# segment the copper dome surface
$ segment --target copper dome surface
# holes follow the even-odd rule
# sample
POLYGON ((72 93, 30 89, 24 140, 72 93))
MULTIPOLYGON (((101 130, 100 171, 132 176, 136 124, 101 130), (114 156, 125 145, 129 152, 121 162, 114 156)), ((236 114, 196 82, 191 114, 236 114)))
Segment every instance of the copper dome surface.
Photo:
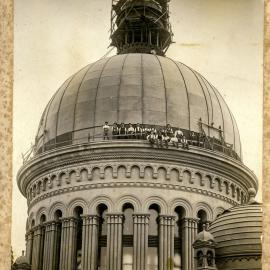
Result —
POLYGON ((258 203, 254 203, 250 204, 242 205, 227 210, 214 221, 212 223, 208 231, 213 235, 215 240, 217 244, 216 251, 217 256, 234 256, 245 254, 247 255, 252 254, 261 254, 262 250, 261 242, 262 228, 262 205, 258 203))
MULTIPOLYGON (((233 149, 241 158, 241 146, 238 128, 233 116, 219 92, 200 74, 183 64, 165 57, 149 54, 124 54, 102 59, 85 67, 66 80, 54 95, 46 107, 41 119, 37 136, 38 147, 68 133, 72 132, 75 139, 88 134, 94 135, 100 132, 99 126, 103 125, 106 120, 111 124, 115 122, 153 124, 162 126, 168 123, 172 126, 197 132, 199 131, 198 122, 199 118, 210 127, 212 122, 215 128, 221 127, 225 141, 233 145, 233 149)), ((211 136, 210 128, 206 127, 206 133, 211 136)))

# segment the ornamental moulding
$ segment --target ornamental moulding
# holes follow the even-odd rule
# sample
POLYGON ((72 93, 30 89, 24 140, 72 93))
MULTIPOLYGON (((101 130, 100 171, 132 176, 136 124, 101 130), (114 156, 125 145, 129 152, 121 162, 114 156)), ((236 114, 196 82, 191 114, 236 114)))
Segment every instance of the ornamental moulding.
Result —
POLYGON ((189 187, 177 185, 167 184, 154 183, 142 182, 112 182, 110 183, 103 183, 89 184, 78 186, 60 189, 50 192, 40 196, 35 199, 29 204, 29 208, 30 208, 37 203, 45 199, 59 195, 80 190, 86 190, 102 188, 123 187, 139 187, 163 189, 179 190, 187 192, 191 192, 204 195, 222 200, 223 201, 235 206, 239 204, 238 203, 231 199, 227 197, 212 192, 208 192, 205 194, 203 194, 203 190, 196 188, 190 189, 189 187))
POLYGON ((231 162, 226 158, 222 157, 216 158, 216 153, 203 153, 205 156, 203 162, 201 159, 202 153, 199 154, 192 151, 177 151, 169 150, 169 154, 164 150, 162 151, 155 149, 151 154, 149 149, 144 149, 146 152, 136 152, 136 147, 128 147, 133 152, 127 151, 127 148, 123 148, 115 147, 117 149, 113 149, 117 154, 109 152, 101 152, 97 148, 95 152, 79 148, 78 155, 75 159, 74 155, 67 150, 63 154, 59 149, 60 155, 56 156, 57 152, 49 153, 46 154, 46 161, 44 156, 40 157, 40 159, 35 159, 25 165, 19 173, 18 182, 21 190, 24 191, 26 186, 30 180, 49 170, 56 169, 60 167, 78 164, 85 164, 85 162, 90 162, 104 160, 116 161, 121 159, 134 160, 160 161, 174 164, 185 165, 194 167, 198 167, 211 170, 225 175, 236 182, 240 182, 248 188, 254 185, 256 181, 251 171, 242 164, 241 163, 231 162), (225 162, 220 163, 220 159, 225 162), (53 157, 50 159, 51 154, 53 157))

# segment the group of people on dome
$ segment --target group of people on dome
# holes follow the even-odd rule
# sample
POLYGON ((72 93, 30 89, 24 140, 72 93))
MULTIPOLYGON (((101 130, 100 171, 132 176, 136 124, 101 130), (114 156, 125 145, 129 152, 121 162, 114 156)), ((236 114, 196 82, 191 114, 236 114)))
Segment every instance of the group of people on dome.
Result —
MULTIPOLYGON (((111 127, 106 121, 103 127, 103 140, 109 140, 111 135, 112 139, 129 139, 148 140, 151 146, 155 145, 160 148, 167 147, 168 149, 169 143, 178 148, 180 144, 183 149, 189 149, 189 145, 190 141, 188 141, 186 137, 180 128, 173 129, 170 124, 165 125, 167 126, 157 128, 152 126, 147 125, 143 125, 139 123, 135 124, 130 123, 127 125, 124 123, 118 124, 116 121, 111 127)), ((196 140, 196 133, 192 132, 191 137, 193 136, 195 141, 199 144, 199 141, 196 140)))

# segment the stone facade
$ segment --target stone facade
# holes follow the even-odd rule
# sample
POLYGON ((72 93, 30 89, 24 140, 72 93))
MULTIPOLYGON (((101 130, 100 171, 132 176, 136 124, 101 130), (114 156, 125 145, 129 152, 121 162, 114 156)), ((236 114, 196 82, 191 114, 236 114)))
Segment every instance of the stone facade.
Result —
POLYGON ((179 264, 178 269, 189 270, 194 268, 194 256, 192 244, 201 224, 209 224, 224 210, 247 201, 249 188, 256 186, 256 178, 244 165, 220 153, 194 147, 187 151, 170 147, 166 149, 152 149, 147 142, 133 141, 109 142, 75 146, 70 146, 60 149, 49 151, 25 164, 18 174, 18 185, 28 199, 29 211, 27 238, 27 255, 32 264, 32 269, 74 269, 81 260, 82 269, 115 269, 147 269, 171 269, 179 264), (132 227, 132 233, 124 235, 127 218, 125 212, 127 206, 131 213, 129 222, 132 227), (100 235, 100 228, 105 226, 104 235, 100 235), (153 221, 151 215, 154 215, 157 219, 153 221), (78 253, 82 255, 78 261, 78 253), (156 231, 151 231, 157 225, 156 231))

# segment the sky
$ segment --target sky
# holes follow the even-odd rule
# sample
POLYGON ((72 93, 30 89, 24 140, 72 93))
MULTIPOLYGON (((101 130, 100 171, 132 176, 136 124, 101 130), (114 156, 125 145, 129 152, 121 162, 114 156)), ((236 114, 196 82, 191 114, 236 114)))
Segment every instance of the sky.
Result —
MULTIPOLYGON (((13 156, 13 207, 12 244, 15 258, 25 249, 25 227, 27 215, 27 207, 26 200, 20 193, 16 184, 16 174, 22 163, 21 153, 27 152, 34 140, 41 115, 50 98, 65 80, 84 66, 101 58, 110 50, 109 45, 110 14, 111 0, 30 0, 26 1, 15 0, 15 8, 14 91, 13 104, 14 108, 13 127, 13 141, 14 145, 13 156)), ((168 57, 182 62, 196 70, 204 76, 219 90, 233 113, 240 131, 243 151, 243 162, 257 175, 260 184, 262 179, 262 115, 263 79, 263 0, 171 0, 170 8, 171 22, 174 35, 174 41, 167 53, 168 57)), ((261 185, 256 199, 261 200, 261 185)), ((116 54, 114 49, 108 56, 116 54)))

